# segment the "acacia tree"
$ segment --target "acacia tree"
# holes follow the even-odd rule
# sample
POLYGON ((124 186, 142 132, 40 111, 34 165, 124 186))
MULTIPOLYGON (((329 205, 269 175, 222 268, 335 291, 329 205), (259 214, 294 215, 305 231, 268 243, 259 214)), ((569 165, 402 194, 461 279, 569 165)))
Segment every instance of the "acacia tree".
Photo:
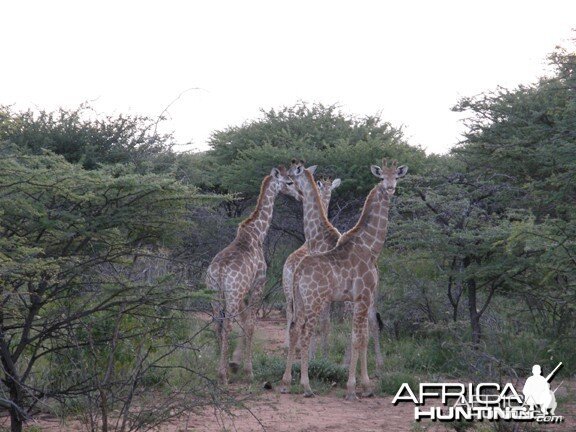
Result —
MULTIPOLYGON (((21 432, 22 424, 34 407, 50 399, 59 399, 97 391, 103 414, 117 401, 107 400, 106 395, 118 379, 112 372, 120 354, 119 346, 143 341, 131 347, 139 353, 139 379, 146 370, 145 362, 149 357, 149 344, 161 344, 162 338, 177 338, 177 333, 170 335, 165 333, 180 303, 188 298, 176 282, 169 283, 167 272, 163 277, 131 277, 128 270, 150 253, 150 248, 170 244, 183 228, 186 204, 198 203, 203 199, 193 187, 186 187, 168 176, 124 174, 122 166, 88 171, 49 152, 39 155, 26 155, 12 145, 2 144, 0 162, 0 357, 1 370, 0 403, 10 411, 12 432, 21 432), (105 360, 100 368, 82 367, 79 357, 82 350, 105 360), (158 338, 150 343, 147 338, 158 338)), ((152 272, 150 268, 140 266, 140 273, 152 272)), ((122 430, 128 430, 125 421, 122 430)))
POLYGON ((466 298, 472 343, 476 348, 482 339, 482 327, 481 318, 488 309, 497 291, 506 289, 510 277, 526 270, 505 247, 513 226, 511 219, 523 220, 526 216, 517 212, 511 216, 506 205, 519 192, 506 184, 501 184, 488 177, 471 176, 456 171, 457 165, 451 164, 454 171, 445 175, 440 173, 416 180, 413 185, 415 194, 401 207, 400 212, 418 214, 416 225, 407 219, 400 220, 397 232, 391 239, 393 243, 401 239, 405 246, 429 251, 444 275, 443 283, 454 321, 458 321, 458 313, 462 300, 466 298))
POLYGON ((482 172, 500 176, 500 180, 524 189, 525 193, 520 200, 510 203, 515 207, 531 209, 539 223, 548 217, 572 221, 576 215, 573 203, 576 199, 576 160, 574 156, 576 145, 576 132, 574 128, 576 121, 576 55, 560 48, 548 57, 554 73, 530 85, 523 85, 511 90, 502 88, 474 97, 465 97, 453 109, 470 114, 466 122, 468 129, 463 142, 453 150, 453 154, 464 163, 470 173, 482 172))
POLYGON ((300 148, 307 148, 321 150, 327 149, 343 143, 347 145, 353 145, 359 142, 373 139, 383 142, 401 141, 402 135, 401 130, 393 127, 378 116, 367 116, 359 118, 343 113, 336 105, 310 104, 301 102, 295 105, 282 107, 278 109, 262 110, 262 116, 241 126, 230 127, 213 133, 210 142, 212 149, 211 153, 220 165, 224 165, 237 159, 244 151, 254 148, 266 146, 273 148, 292 150, 300 148))
POLYGON ((323 164, 320 168, 338 170, 351 168, 346 163, 346 157, 351 158, 352 166, 361 158, 363 152, 367 152, 363 162, 373 163, 374 156, 381 159, 384 148, 399 150, 398 158, 408 153, 412 157, 419 152, 424 155, 423 150, 408 146, 402 136, 402 132, 377 116, 356 117, 343 113, 335 106, 300 103, 292 106, 262 111, 262 116, 239 126, 234 126, 213 133, 209 143, 212 148, 200 156, 194 156, 189 162, 188 171, 198 170, 202 175, 192 172, 195 183, 231 192, 242 192, 248 196, 258 195, 260 174, 265 175, 270 165, 276 163, 286 163, 294 157, 307 157, 311 163, 323 164))
MULTIPOLYGON (((524 299, 534 323, 542 322, 535 328, 554 341, 562 340, 561 335, 573 335, 574 309, 573 305, 576 285, 576 245, 573 238, 576 228, 576 133, 576 54, 558 47, 549 57, 553 73, 533 84, 520 86, 511 90, 501 88, 475 97, 463 98, 454 109, 468 113, 466 138, 452 153, 462 164, 468 178, 489 177, 496 187, 512 189, 518 191, 500 202, 508 208, 509 235, 496 244, 504 247, 512 261, 503 263, 511 269, 507 284, 511 295, 524 299)), ((566 344, 562 343, 565 356, 572 356, 566 344)))
POLYGON ((157 127, 162 118, 154 119, 138 115, 101 116, 97 114, 87 103, 76 108, 53 111, 39 110, 16 111, 8 106, 0 106, 0 141, 11 142, 23 151, 32 154, 40 154, 46 149, 64 157, 68 162, 81 164, 84 169, 95 169, 106 164, 131 164, 138 173, 151 172, 168 172, 175 159, 175 155, 172 151, 173 139, 172 135, 158 132, 157 127))

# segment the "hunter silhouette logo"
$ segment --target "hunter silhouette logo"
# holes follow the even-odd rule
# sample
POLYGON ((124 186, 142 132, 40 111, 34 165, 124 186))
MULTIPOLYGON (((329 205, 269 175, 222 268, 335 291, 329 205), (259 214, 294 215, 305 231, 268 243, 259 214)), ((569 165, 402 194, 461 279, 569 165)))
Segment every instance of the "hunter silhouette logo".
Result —
POLYGON ((561 423, 565 417, 554 414, 557 406, 555 392, 562 383, 552 391, 549 384, 562 366, 561 361, 552 372, 543 378, 541 367, 537 365, 532 366, 532 376, 528 377, 520 395, 511 382, 503 385, 496 383, 463 384, 459 383, 420 383, 416 394, 407 383, 403 383, 392 401, 394 405, 403 402, 411 402, 415 405, 414 412, 414 420, 429 419, 433 421, 476 420, 487 420, 491 421, 504 420, 520 421, 524 422, 533 421, 540 423, 561 423), (431 399, 435 399, 440 406, 424 407, 431 399))
POLYGON ((532 412, 539 408, 544 416, 550 413, 551 417, 555 415, 555 410, 557 405, 555 397, 555 392, 561 384, 552 392, 550 388, 550 383, 554 376, 562 366, 562 362, 560 362, 556 368, 545 378, 541 376, 541 369, 540 365, 534 365, 532 369, 533 375, 527 379, 522 392, 525 397, 525 403, 532 412))

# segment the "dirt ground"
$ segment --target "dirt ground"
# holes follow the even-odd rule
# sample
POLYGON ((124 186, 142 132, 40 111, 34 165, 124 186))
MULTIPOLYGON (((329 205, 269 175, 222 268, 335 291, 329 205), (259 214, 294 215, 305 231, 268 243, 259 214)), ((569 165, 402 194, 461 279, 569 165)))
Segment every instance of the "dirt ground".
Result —
MULTIPOLYGON (((275 390, 261 392, 245 403, 249 410, 243 409, 234 410, 231 415, 207 408, 199 412, 191 413, 158 430, 169 432, 221 432, 225 431, 246 432, 258 431, 281 432, 314 432, 319 431, 342 432, 400 432, 423 431, 435 432, 456 430, 445 423, 424 422, 415 424, 413 417, 414 405, 408 404, 391 405, 392 397, 376 397, 349 403, 342 398, 342 392, 335 391, 331 394, 308 399, 300 395, 281 395, 275 390)), ((576 382, 571 381, 564 384, 557 413, 565 417, 564 423, 542 426, 534 425, 532 431, 548 431, 561 432, 576 431, 576 382)), ((267 352, 277 354, 281 352, 284 335, 284 321, 280 319, 261 319, 256 327, 256 343, 267 352)), ((28 424, 28 427, 34 426, 41 432, 82 431, 80 423, 72 422, 63 425, 56 419, 42 418, 28 424)), ((0 430, 8 425, 0 417, 0 430)))
POLYGON ((217 413, 206 412, 204 416, 191 416, 174 431, 196 431, 218 432, 225 430, 244 432, 263 430, 278 432, 353 431, 389 431, 408 432, 412 430, 412 408, 407 406, 403 407, 393 407, 390 398, 376 398, 366 399, 359 402, 347 402, 342 397, 328 396, 318 396, 312 399, 305 399, 299 395, 280 395, 276 393, 271 393, 258 398, 251 407, 252 413, 245 412, 237 412, 235 417, 222 416, 217 413))
MULTIPOLYGON (((306 399, 301 395, 281 395, 275 389, 255 397, 249 404, 250 412, 243 410, 234 411, 232 416, 208 409, 201 414, 191 414, 186 418, 171 426, 170 432, 196 431, 215 432, 229 431, 244 432, 260 431, 279 432, 315 432, 319 431, 342 432, 409 432, 413 431, 440 432, 456 430, 447 424, 435 422, 414 422, 414 405, 406 404, 392 405, 392 397, 376 397, 353 402, 345 401, 340 393, 306 399)), ((256 341, 266 352, 277 355, 281 353, 284 337, 284 320, 277 318, 260 320, 256 328, 256 341)), ((532 431, 576 432, 576 398, 569 397, 570 403, 560 403, 557 412, 565 417, 564 423, 537 427, 532 431)), ((576 394, 576 382, 569 382, 562 393, 564 396, 576 394)))
MULTIPOLYGON (((200 414, 191 414, 165 430, 172 432, 194 431, 211 432, 233 431, 238 432, 267 431, 272 432, 314 432, 318 431, 347 432, 353 431, 370 432, 374 431, 407 432, 413 431, 413 407, 408 405, 393 406, 391 397, 383 398, 379 397, 364 399, 357 402, 349 402, 344 399, 341 391, 333 394, 306 399, 301 395, 282 395, 276 389, 262 393, 246 403, 251 411, 237 409, 230 415, 211 409, 206 409, 200 414)), ((285 319, 276 318, 260 319, 256 328, 255 341, 267 354, 282 355, 285 330, 285 319)), ((429 424, 426 431, 446 431, 445 427, 434 428, 429 424)))

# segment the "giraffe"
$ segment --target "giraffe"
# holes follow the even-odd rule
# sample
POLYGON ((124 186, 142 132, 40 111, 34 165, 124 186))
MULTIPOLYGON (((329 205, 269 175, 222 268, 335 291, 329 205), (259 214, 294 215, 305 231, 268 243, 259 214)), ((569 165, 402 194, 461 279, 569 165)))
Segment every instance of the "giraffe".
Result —
MULTIPOLYGON (((397 160, 388 166, 385 158, 381 167, 371 165, 371 172, 381 180, 368 194, 359 220, 353 228, 341 236, 335 248, 327 252, 304 257, 294 272, 293 282, 294 292, 294 317, 290 332, 290 348, 280 391, 286 393, 291 382, 291 373, 296 341, 300 336, 301 350, 301 384, 304 388, 304 397, 314 396, 309 383, 307 350, 311 334, 323 305, 328 301, 354 301, 351 357, 348 375, 346 400, 356 400, 356 367, 360 356, 362 395, 367 397, 373 394, 367 370, 368 310, 373 306, 378 277, 375 260, 382 250, 387 232, 390 200, 395 191, 397 180, 406 174, 408 168, 404 166, 397 167, 397 160)), ((288 171, 292 175, 293 167, 288 171)))
MULTIPOLYGON (((330 184, 320 181, 314 182, 313 174, 316 169, 316 165, 305 169, 302 160, 298 162, 293 158, 290 172, 297 189, 301 192, 304 210, 304 229, 306 244, 289 256, 285 263, 283 270, 283 287, 287 302, 287 327, 285 343, 285 348, 289 350, 289 331, 293 313, 293 289, 292 282, 294 269, 308 253, 318 253, 325 252, 335 247, 341 235, 339 231, 328 221, 326 217, 332 191, 341 184, 341 179, 336 179, 330 184)), ((324 306, 320 315, 318 333, 312 335, 309 352, 310 360, 315 356, 317 338, 321 341, 323 355, 327 358, 328 346, 328 339, 330 327, 330 310, 331 302, 327 302, 324 306)), ((383 361, 379 340, 379 325, 375 307, 371 307, 369 314, 370 331, 373 336, 377 367, 382 369, 383 361)), ((349 364, 350 350, 347 346, 344 363, 349 364)), ((345 310, 351 310, 350 302, 346 302, 345 310)))
MULTIPOLYGON (((313 174, 317 166, 313 166, 306 169, 307 175, 295 177, 296 188, 302 192, 302 188, 307 191, 304 207, 304 231, 307 242, 289 256, 286 261, 283 268, 283 288, 286 299, 286 309, 287 327, 285 341, 285 349, 288 350, 289 344, 289 325, 292 320, 292 305, 293 299, 292 280, 293 272, 301 260, 311 251, 311 253, 326 251, 334 247, 341 235, 333 226, 324 225, 322 218, 327 212, 332 193, 342 182, 339 178, 333 180, 329 179, 315 181, 320 200, 321 208, 318 208, 312 189, 314 183, 313 174)), ((325 333, 329 326, 329 303, 327 308, 323 311, 321 323, 325 333)), ((327 351, 327 338, 323 338, 323 350, 327 351)), ((311 344, 311 356, 316 351, 311 344)))
POLYGON ((231 368, 235 372, 244 359, 244 370, 249 379, 253 380, 252 355, 252 340, 256 310, 261 297, 266 278, 267 265, 264 258, 263 243, 270 225, 275 200, 279 192, 290 195, 299 200, 300 196, 286 170, 282 165, 272 169, 271 173, 262 180, 261 188, 256 207, 252 214, 239 225, 235 239, 214 257, 207 270, 206 279, 207 287, 218 295, 212 303, 213 313, 216 324, 220 349, 218 376, 223 385, 227 384, 228 354, 229 338, 232 327, 232 320, 238 319, 245 336, 240 339, 232 357, 231 368))

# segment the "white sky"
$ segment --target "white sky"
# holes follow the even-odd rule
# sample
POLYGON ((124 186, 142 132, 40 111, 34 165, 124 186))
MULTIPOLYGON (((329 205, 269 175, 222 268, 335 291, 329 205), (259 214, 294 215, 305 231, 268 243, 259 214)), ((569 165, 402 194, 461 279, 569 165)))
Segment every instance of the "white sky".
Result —
POLYGON ((195 148, 204 149, 211 131, 258 117, 260 107, 268 109, 293 104, 300 100, 340 105, 345 112, 357 115, 381 113, 384 120, 403 126, 410 143, 421 144, 430 152, 445 152, 458 141, 462 127, 458 121, 459 115, 449 110, 460 97, 496 88, 532 82, 546 70, 545 56, 558 44, 566 45, 576 24, 576 0, 520 1, 293 1, 91 1, 0 1, 0 104, 15 104, 17 108, 40 108, 73 107, 89 99, 101 113, 138 113, 156 116, 185 89, 202 88, 186 92, 169 110, 171 119, 166 125, 181 142, 192 141, 195 148))

